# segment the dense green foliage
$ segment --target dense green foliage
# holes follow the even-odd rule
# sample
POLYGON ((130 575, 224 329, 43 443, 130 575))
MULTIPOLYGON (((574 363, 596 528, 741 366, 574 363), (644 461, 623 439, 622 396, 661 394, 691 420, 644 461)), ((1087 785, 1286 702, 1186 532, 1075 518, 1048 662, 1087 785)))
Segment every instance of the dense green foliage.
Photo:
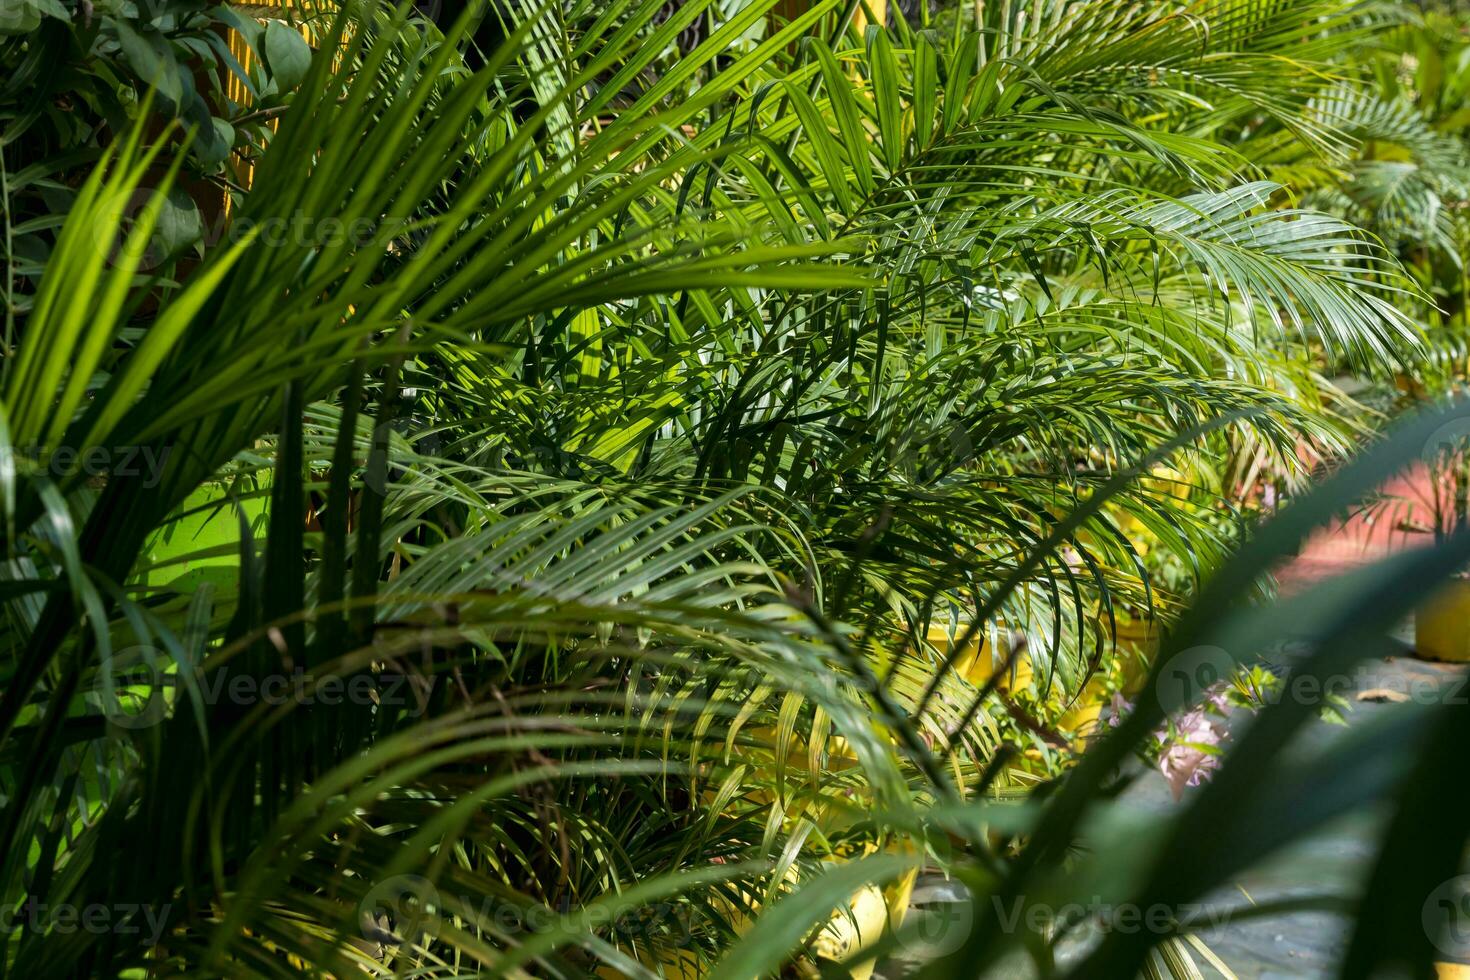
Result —
MULTIPOLYGON (((1011 899, 1057 908, 1074 894, 1184 904, 1340 810, 1399 795, 1399 824, 1434 823, 1442 862, 1396 877, 1397 836, 1367 902, 1347 976, 1429 957, 1416 898, 1453 873, 1466 808, 1434 810, 1464 711, 1409 706, 1384 730, 1311 761, 1283 751, 1316 709, 1288 701, 1266 710, 1213 782, 1175 813, 1112 819, 1117 776, 1174 705, 1152 699, 1076 762, 1066 710, 1091 675, 1116 667, 1113 623, 1120 609, 1178 624, 1164 654, 1208 648, 1241 663, 1289 636, 1317 650, 1301 670, 1329 672, 1382 649, 1382 635, 1427 586, 1463 560, 1461 540, 1276 611, 1258 600, 1273 561, 1423 448, 1444 420, 1429 420, 1350 469, 1228 559, 1243 533, 1232 504, 1266 467, 1289 489, 1368 428, 1326 367, 1386 382, 1424 360, 1423 304, 1443 291, 1403 274, 1418 240, 1456 261, 1444 207, 1407 232, 1368 145, 1375 118, 1421 157, 1417 205, 1459 194, 1451 134, 1403 110, 1342 108, 1393 97, 1350 63, 1391 35, 1393 12, 1351 0, 992 1, 859 32, 856 3, 614 2, 520 2, 445 23, 370 3, 308 18, 318 50, 298 79, 286 34, 250 29, 277 100, 195 110, 136 49, 97 47, 57 15, 43 24, 88 79, 127 64, 130 107, 82 133, 5 139, 7 222, 8 294, 0 469, 6 559, 0 579, 0 907, 17 911, 0 970, 9 975, 585 976, 691 971, 738 979, 811 967, 813 934, 864 884, 901 881, 920 863, 950 871, 975 898, 964 934, 933 961, 934 976, 969 976, 1020 950, 1048 972, 1056 935, 1004 925, 1011 899), (1018 692, 975 686, 952 668, 967 635, 995 627, 1024 634, 1034 678, 1018 692), (209 134, 252 116, 250 188, 222 179, 209 134), (183 209, 179 195, 228 194, 225 233, 157 237, 183 209), (36 908, 134 908, 128 927, 65 932, 36 908)), ((1167 932, 1112 935, 1068 971, 1089 978, 1190 970, 1201 949, 1167 932)), ((148 20, 147 41, 222 91, 230 68, 187 18, 148 20)), ((33 53, 10 38, 6 63, 33 53)))
MULTIPOLYGON (((240 174, 271 133, 270 119, 282 111, 310 61, 311 51, 301 33, 280 20, 259 22, 229 8, 192 0, 65 5, 55 0, 16 0, 0 19, 0 125, 4 125, 6 232, 1 248, 7 260, 6 298, 14 312, 28 312, 57 231, 72 207, 77 188, 110 143, 138 123, 162 141, 166 156, 182 156, 179 175, 167 193, 153 236, 154 263, 171 271, 178 259, 196 256, 220 237, 226 188, 237 187, 240 174), (226 28, 241 30, 257 54, 246 68, 231 51, 226 28)), ((131 203, 129 218, 142 206, 142 197, 131 203)))

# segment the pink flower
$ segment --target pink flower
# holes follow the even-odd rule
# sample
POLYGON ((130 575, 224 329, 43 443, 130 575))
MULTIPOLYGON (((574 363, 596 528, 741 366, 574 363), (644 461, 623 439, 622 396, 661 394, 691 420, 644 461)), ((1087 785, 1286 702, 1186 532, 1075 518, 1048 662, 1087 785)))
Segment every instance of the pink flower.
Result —
POLYGON ((1161 744, 1169 743, 1159 758, 1159 769, 1169 783, 1176 802, 1181 798, 1186 787, 1198 786, 1210 773, 1219 768, 1220 758, 1214 749, 1220 745, 1224 734, 1206 716, 1201 709, 1183 715, 1175 725, 1172 743, 1166 733, 1161 732, 1156 735, 1161 744))
POLYGON ((1119 726, 1124 716, 1132 712, 1134 705, 1125 699, 1121 692, 1115 692, 1111 702, 1108 721, 1110 728, 1119 726))

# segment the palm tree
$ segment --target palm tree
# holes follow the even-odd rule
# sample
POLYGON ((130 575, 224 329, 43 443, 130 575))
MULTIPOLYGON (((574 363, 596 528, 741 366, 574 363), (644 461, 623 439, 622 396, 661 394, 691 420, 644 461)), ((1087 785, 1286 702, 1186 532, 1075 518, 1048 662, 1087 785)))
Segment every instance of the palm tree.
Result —
POLYGON ((1370 363, 1402 357, 1415 331, 1393 304, 1396 266, 1371 238, 1333 217, 1272 207, 1274 193, 1213 129, 1221 117, 1264 115, 1316 147, 1336 139, 1311 110, 1336 38, 1360 25, 1350 4, 1213 1, 1177 11, 1111 3, 987 4, 981 33, 852 28, 857 5, 829 0, 766 28, 770 4, 622 2, 507 4, 503 43, 464 67, 472 11, 443 31, 403 10, 351 6, 322 27, 320 51, 237 203, 232 234, 179 283, 149 279, 141 267, 171 176, 127 227, 128 204, 162 161, 142 124, 112 149, 78 193, 4 373, 5 689, 0 699, 6 907, 166 909, 164 932, 63 935, 34 918, 12 935, 3 967, 19 976, 166 972, 582 975, 595 967, 642 977, 659 962, 752 977, 779 964, 863 882, 901 882, 934 847, 933 813, 1033 781, 1014 749, 1066 745, 1047 724, 960 679, 926 638, 931 621, 968 633, 996 620, 1031 632, 1040 685, 1074 692, 1107 654, 1102 626, 1121 597, 1148 602, 1149 584, 1116 514, 1131 515, 1189 561, 1219 563, 1224 543, 1174 496, 1135 479, 1155 461, 1200 443, 1169 434, 1227 428, 1286 446, 1332 421, 1279 393, 1278 359, 1315 344, 1370 363), (684 52, 677 39, 703 17, 709 36, 684 52))

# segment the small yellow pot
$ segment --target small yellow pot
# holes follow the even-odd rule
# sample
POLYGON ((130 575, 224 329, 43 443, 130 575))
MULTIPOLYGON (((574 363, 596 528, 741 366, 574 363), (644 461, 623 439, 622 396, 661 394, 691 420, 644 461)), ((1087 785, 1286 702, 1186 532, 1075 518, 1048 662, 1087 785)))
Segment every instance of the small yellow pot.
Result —
MULTIPOLYGON (((1119 670, 1122 692, 1130 698, 1136 695, 1146 681, 1150 665, 1159 647, 1161 631, 1156 620, 1118 617, 1114 624, 1113 638, 1119 660, 1119 670)), ((1062 730, 1076 733, 1081 739, 1095 734, 1102 729, 1101 713, 1111 700, 1106 677, 1100 674, 1092 677, 1072 702, 1072 706, 1059 720, 1058 725, 1062 730)))
POLYGON ((1131 695, 1136 694, 1147 678, 1149 667, 1159 648, 1161 632, 1158 622, 1152 619, 1139 619, 1118 617, 1115 621, 1113 633, 1114 643, 1121 660, 1122 684, 1125 693, 1131 695))
MULTIPOLYGON (((1114 640, 1121 655, 1124 691, 1130 695, 1136 693, 1146 679, 1151 655, 1158 650, 1160 630, 1155 620, 1118 617, 1115 623, 1114 640)), ((982 630, 955 659, 955 670, 975 687, 982 687, 1006 667, 1008 630, 990 624, 982 630)), ((1059 728, 1085 737, 1099 730, 1102 710, 1110 700, 1103 676, 1094 676, 1072 702, 1072 706, 1058 721, 1059 728)), ((996 687, 1002 693, 1019 690, 1030 684, 1034 675, 1029 659, 1024 653, 1010 665, 996 687)), ((951 646, 948 631, 945 627, 931 627, 927 640, 942 653, 947 653, 951 646)), ((964 631, 961 627, 956 629, 957 636, 964 631)))
POLYGON ((1097 733, 1102 727, 1100 718, 1103 708, 1110 700, 1101 677, 1093 677, 1072 702, 1072 707, 1059 719, 1058 727, 1064 731, 1075 733, 1080 740, 1097 733))
MULTIPOLYGON (((976 687, 984 686, 998 672, 1005 668, 1009 652, 1006 629, 988 624, 979 630, 976 637, 955 657, 955 671, 976 687)), ((1028 659, 1023 655, 1016 658, 998 685, 999 689, 1006 690, 1025 687, 1032 679, 1032 670, 1028 659)), ((931 627, 927 635, 928 642, 942 653, 948 653, 950 646, 949 631, 944 627, 931 627)), ((956 639, 962 637, 966 627, 962 625, 955 628, 956 639)))
MULTIPOLYGON (((666 980, 697 980, 707 972, 707 968, 702 968, 697 957, 691 952, 679 950, 670 952, 650 962, 644 962, 640 959, 641 964, 666 980)), ((596 968, 595 976, 604 980, 627 980, 628 974, 610 966, 603 965, 596 968)))
POLYGON ((876 966, 876 959, 856 962, 861 953, 873 946, 886 931, 898 929, 902 925, 919 870, 915 867, 884 888, 871 885, 864 886, 849 902, 849 910, 837 913, 812 944, 817 956, 836 962, 847 962, 850 980, 870 980, 876 966))
POLYGON ((1423 659, 1451 662, 1470 662, 1470 580, 1456 579, 1420 606, 1416 613, 1415 638, 1416 654, 1423 659))
MULTIPOLYGON (((849 962, 850 980, 870 980, 876 966, 876 959, 855 962, 862 953, 876 944, 886 931, 898 929, 903 923, 919 870, 916 866, 885 887, 865 885, 849 899, 846 909, 835 913, 813 942, 812 950, 819 957, 836 962, 849 962)), ((703 972, 694 953, 676 949, 656 959, 639 957, 643 964, 667 980, 696 980, 703 972)), ((596 976, 604 980, 625 980, 626 974, 605 964, 595 969, 596 976)), ((732 909, 733 926, 737 934, 744 934, 752 923, 750 918, 732 909)), ((794 867, 788 871, 788 879, 794 876, 794 867)), ((759 902, 753 908, 758 914, 759 902)))

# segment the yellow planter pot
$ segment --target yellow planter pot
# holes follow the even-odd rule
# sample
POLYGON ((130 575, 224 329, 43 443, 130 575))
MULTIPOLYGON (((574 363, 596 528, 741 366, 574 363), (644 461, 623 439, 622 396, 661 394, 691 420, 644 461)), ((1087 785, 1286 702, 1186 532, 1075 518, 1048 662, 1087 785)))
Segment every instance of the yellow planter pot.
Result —
MULTIPOLYGON (((1136 693, 1146 679, 1150 663, 1159 646, 1161 630, 1156 620, 1117 617, 1112 638, 1121 656, 1125 692, 1136 693)), ((1009 652, 1006 644, 1007 630, 998 626, 988 626, 956 657, 955 668, 964 678, 976 686, 984 685, 1000 670, 1004 669, 1009 652)), ((998 685, 1002 691, 1025 687, 1032 680, 1033 672, 1027 657, 1023 654, 1010 667, 998 685)), ((949 649, 949 634, 945 627, 930 627, 928 641, 942 652, 949 649)))
MULTIPOLYGON (((836 911, 812 942, 812 952, 819 958, 836 961, 855 959, 877 942, 887 928, 897 928, 903 921, 918 872, 915 867, 884 887, 866 885, 851 896, 845 908, 836 911)), ((768 780, 774 781, 777 757, 785 756, 786 777, 793 788, 804 787, 811 775, 813 758, 810 745, 799 733, 790 733, 786 745, 781 747, 778 729, 764 724, 744 730, 754 746, 743 742, 741 758, 755 769, 752 778, 764 773, 768 780)), ((655 957, 649 952, 625 950, 654 972, 672 980, 693 980, 704 973, 693 954, 679 949, 655 957)), ((828 834, 851 825, 863 800, 845 800, 843 806, 830 806, 814 801, 805 814, 828 834)), ((838 771, 859 765, 857 757, 846 738, 830 733, 823 742, 825 771, 838 771)), ((736 934, 745 934, 753 921, 743 908, 725 905, 725 913, 736 934)), ((877 961, 851 965, 850 974, 853 980, 869 980, 877 961)), ((625 974, 611 966, 598 967, 595 975, 612 980, 620 980, 625 974)), ((775 793, 760 791, 747 794, 747 798, 773 802, 775 793)), ((902 842, 888 846, 899 853, 914 854, 913 845, 902 842)), ((787 869, 787 882, 797 884, 797 867, 787 869)), ((714 803, 714 789, 705 789, 705 804, 714 803)), ((751 908, 758 913, 761 903, 752 901, 751 908)), ((865 853, 873 853, 877 846, 869 843, 865 853)), ((827 858, 826 863, 839 863, 841 859, 827 858)))
MULTIPOLYGON (((1119 661, 1118 672, 1123 695, 1130 698, 1136 696, 1146 680, 1150 666, 1159 647, 1161 631, 1157 622, 1150 619, 1120 618, 1115 621, 1113 639, 1119 661)), ((1112 699, 1104 676, 1096 676, 1090 680, 1073 703, 1073 707, 1060 719, 1060 727, 1084 737, 1097 733, 1102 728, 1101 713, 1112 699)))
POLYGON ((1122 684, 1124 692, 1130 696, 1137 693, 1147 678, 1149 667, 1159 647, 1162 632, 1157 621, 1150 619, 1119 618, 1114 623, 1114 643, 1121 662, 1122 684))
MULTIPOLYGON (((1032 665, 1024 652, 1009 663, 1009 631, 998 625, 987 625, 957 655, 954 662, 955 672, 976 688, 990 684, 998 672, 1004 672, 995 685, 997 691, 1004 693, 1019 691, 1030 686, 1034 676, 1032 665)), ((1095 730, 1106 698, 1101 692, 1102 678, 1094 678, 1059 721, 1060 727, 1066 730, 1087 734, 1095 730)), ((931 627, 927 635, 928 642, 942 654, 947 654, 952 646, 948 627, 931 627)), ((956 639, 963 634, 965 627, 961 625, 955 628, 956 639)))
POLYGON ((1081 739, 1094 734, 1101 729, 1101 712, 1110 699, 1102 678, 1097 676, 1087 684, 1074 701, 1072 706, 1060 719, 1058 725, 1063 731, 1076 733, 1081 739))
POLYGON ((1416 612, 1415 643, 1417 655, 1424 659, 1452 662, 1470 662, 1470 580, 1456 579, 1421 606, 1416 612))
MULTIPOLYGON (((1009 651, 1004 627, 986 626, 955 658, 955 670, 970 683, 978 687, 985 685, 999 671, 1005 669, 1009 651)), ((1022 654, 1006 671, 998 686, 1003 691, 1028 685, 1033 675, 1029 660, 1022 654)), ((949 651, 951 641, 946 627, 930 627, 927 636, 929 643, 942 652, 949 651)), ((964 634, 965 626, 958 626, 955 631, 957 640, 964 634)))
MULTIPOLYGON (((1120 617, 1115 620, 1113 638, 1119 657, 1123 692, 1130 697, 1136 694, 1145 682, 1152 659, 1159 647, 1161 628, 1155 620, 1120 617)), ((977 688, 988 683, 996 672, 1005 668, 1008 652, 1005 648, 1006 629, 989 625, 955 658, 956 671, 977 688)), ((1097 731, 1102 711, 1110 700, 1103 677, 1092 678, 1059 721, 1060 728, 1084 735, 1097 731)), ((1016 690, 1027 686, 1033 678, 1033 668, 1024 653, 1011 665, 997 685, 999 691, 1016 690)), ((928 641, 942 652, 950 648, 947 628, 935 627, 928 632, 928 641)))
POLYGON ((820 957, 837 962, 849 962, 848 972, 852 980, 869 980, 876 968, 876 959, 855 962, 862 952, 872 947, 887 930, 895 930, 901 926, 906 913, 918 872, 916 867, 882 889, 872 885, 865 886, 850 901, 848 910, 837 913, 813 944, 813 949, 820 957))
MULTIPOLYGON (((919 871, 915 867, 883 888, 872 885, 864 886, 849 899, 847 908, 836 912, 812 943, 812 951, 820 958, 836 962, 856 961, 863 951, 872 948, 887 930, 897 929, 902 925, 919 871)), ((705 973, 694 954, 679 949, 656 958, 639 958, 641 963, 667 980, 696 980, 705 973)), ((870 980, 876 966, 876 959, 863 962, 852 962, 849 966, 850 980, 870 980)), ((610 980, 623 980, 626 974, 609 966, 602 966, 596 969, 596 976, 610 980)), ((740 913, 732 916, 736 933, 745 934, 752 920, 740 913)))
MULTIPOLYGON (((697 980, 708 971, 701 968, 698 959, 694 954, 682 951, 675 951, 648 962, 641 957, 637 958, 640 964, 666 980, 697 980)), ((609 966, 600 966, 595 971, 595 976, 608 980, 626 980, 628 974, 609 966)))

